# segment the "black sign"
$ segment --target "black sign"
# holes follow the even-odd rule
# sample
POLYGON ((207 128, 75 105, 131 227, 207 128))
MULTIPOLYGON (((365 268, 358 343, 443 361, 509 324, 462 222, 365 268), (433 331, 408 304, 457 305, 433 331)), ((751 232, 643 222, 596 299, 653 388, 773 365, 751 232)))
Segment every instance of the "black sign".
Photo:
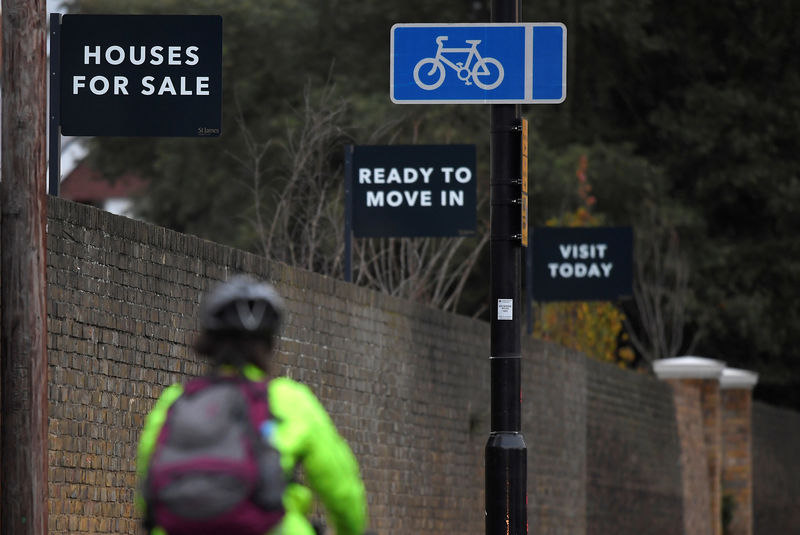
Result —
POLYGON ((222 56, 222 19, 218 16, 151 15, 65 15, 62 19, 60 41, 60 85, 62 134, 84 136, 217 136, 221 134, 222 56))
POLYGON ((533 229, 533 298, 540 301, 578 301, 615 300, 632 294, 633 258, 633 233, 630 227, 607 228, 597 227, 583 227, 555 228, 546 227, 533 229))
POLYGON ((474 145, 405 145, 401 146, 358 146, 354 148, 351 182, 353 225, 354 235, 361 237, 437 237, 474 235, 476 227, 476 158, 474 145))

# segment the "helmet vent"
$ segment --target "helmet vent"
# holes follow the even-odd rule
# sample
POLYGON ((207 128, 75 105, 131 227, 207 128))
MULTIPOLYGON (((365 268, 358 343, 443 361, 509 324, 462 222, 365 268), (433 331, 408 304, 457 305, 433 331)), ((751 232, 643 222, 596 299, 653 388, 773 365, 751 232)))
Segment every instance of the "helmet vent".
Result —
POLYGON ((247 300, 249 301, 240 300, 235 303, 237 312, 242 325, 247 331, 256 331, 261 325, 268 305, 263 301, 247 300))

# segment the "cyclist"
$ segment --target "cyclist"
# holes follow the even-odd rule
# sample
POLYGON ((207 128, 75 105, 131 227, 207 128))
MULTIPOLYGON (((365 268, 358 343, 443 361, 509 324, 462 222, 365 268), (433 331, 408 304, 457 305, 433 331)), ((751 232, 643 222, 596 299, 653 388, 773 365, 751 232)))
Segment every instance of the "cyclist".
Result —
MULTIPOLYGON (((280 462, 287 479, 282 501, 286 513, 280 523, 269 531, 269 535, 314 535, 315 531, 307 517, 310 512, 313 492, 321 499, 329 520, 338 535, 362 535, 366 522, 365 492, 355 457, 347 444, 337 431, 327 412, 308 387, 285 377, 269 380, 265 393, 275 424, 270 441, 280 454, 280 462), (298 465, 302 466, 309 489, 290 478, 298 465)), ((199 312, 201 332, 194 346, 195 351, 210 358, 215 374, 240 376, 252 381, 266 380, 266 370, 283 314, 283 301, 272 286, 245 275, 239 275, 217 286, 204 296, 199 312)), ((141 484, 147 476, 148 465, 169 408, 183 393, 183 385, 175 384, 165 389, 147 419, 140 440, 137 461, 137 475, 141 484)), ((140 491, 136 501, 151 535, 168 535, 164 529, 149 524, 145 499, 140 491)))

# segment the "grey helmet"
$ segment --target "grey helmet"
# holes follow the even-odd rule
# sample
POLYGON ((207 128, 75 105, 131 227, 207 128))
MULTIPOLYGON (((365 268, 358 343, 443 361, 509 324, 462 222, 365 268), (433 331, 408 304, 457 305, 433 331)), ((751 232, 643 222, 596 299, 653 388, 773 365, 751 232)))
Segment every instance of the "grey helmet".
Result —
POLYGON ((226 281, 219 284, 206 294, 201 303, 199 313, 200 326, 205 332, 224 334, 249 333, 270 338, 278 332, 284 311, 284 303, 278 293, 270 284, 259 281, 249 275, 237 275, 226 281))

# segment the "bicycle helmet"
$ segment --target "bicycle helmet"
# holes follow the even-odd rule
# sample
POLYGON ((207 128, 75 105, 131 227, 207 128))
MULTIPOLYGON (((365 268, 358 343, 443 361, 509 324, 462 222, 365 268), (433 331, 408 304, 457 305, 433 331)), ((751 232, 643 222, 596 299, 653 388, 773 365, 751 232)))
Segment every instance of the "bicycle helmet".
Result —
POLYGON ((226 281, 219 284, 205 295, 200 307, 199 318, 201 329, 211 334, 251 334, 270 339, 279 330, 284 310, 283 300, 271 285, 247 275, 237 275, 226 281))

